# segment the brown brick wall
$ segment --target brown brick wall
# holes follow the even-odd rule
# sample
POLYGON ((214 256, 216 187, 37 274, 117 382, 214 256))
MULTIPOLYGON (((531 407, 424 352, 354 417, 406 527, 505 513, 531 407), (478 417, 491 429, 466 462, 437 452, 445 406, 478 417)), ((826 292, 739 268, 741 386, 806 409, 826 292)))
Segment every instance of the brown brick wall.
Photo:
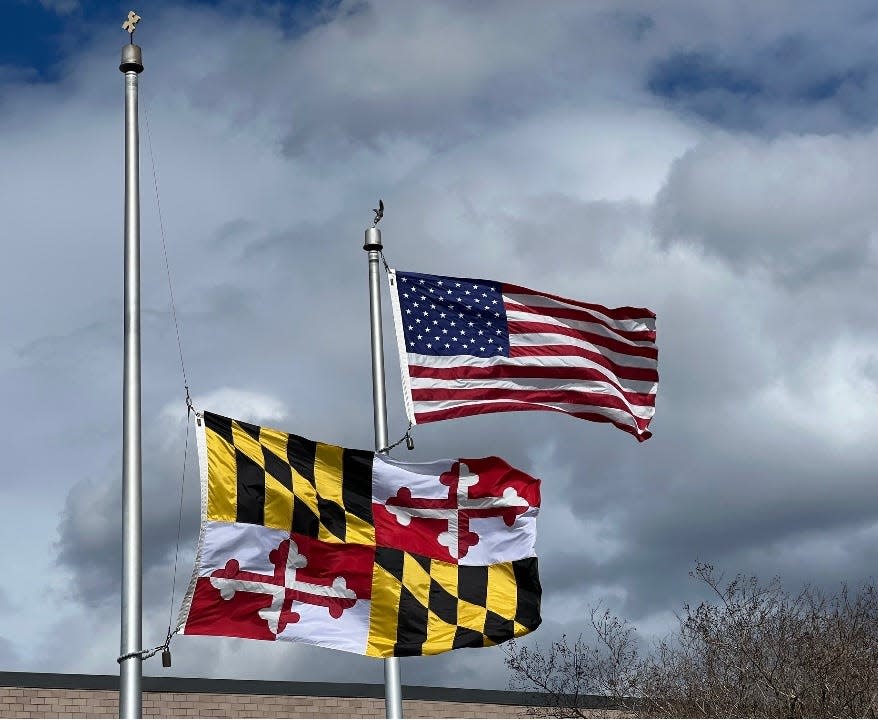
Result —
MULTIPOLYGON (((198 692, 158 692, 144 691, 142 695, 144 718, 178 718, 383 718, 385 714, 384 700, 376 698, 339 697, 198 692)), ((118 718, 118 690, 60 689, 23 687, 0 687, 0 718, 118 718)), ((403 700, 403 713, 405 718, 521 718, 527 716, 527 708, 518 705, 428 700, 403 700)), ((602 718, 618 718, 623 716, 616 710, 588 710, 585 717, 602 718)))
MULTIPOLYGON (((144 692, 142 697, 144 718, 176 717, 223 718, 382 718, 386 715, 382 699, 201 693, 144 692)), ((0 687, 0 718, 118 718, 118 691, 0 687)), ((403 713, 406 718, 515 718, 525 716, 525 707, 507 705, 413 700, 404 700, 403 713)))

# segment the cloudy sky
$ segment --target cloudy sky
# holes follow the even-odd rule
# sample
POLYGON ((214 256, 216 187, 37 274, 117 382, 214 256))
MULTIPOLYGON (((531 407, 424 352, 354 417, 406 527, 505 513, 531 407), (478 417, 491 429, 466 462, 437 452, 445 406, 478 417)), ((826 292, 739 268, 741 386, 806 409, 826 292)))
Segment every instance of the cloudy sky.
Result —
MULTIPOLYGON (((189 384, 198 407, 351 447, 373 447, 366 267, 361 241, 379 196, 388 206, 381 225, 388 261, 401 269, 504 280, 601 304, 647 306, 657 312, 661 378, 652 439, 642 444, 617 429, 552 413, 499 414, 417 427, 415 451, 394 454, 412 460, 497 454, 544 481, 539 545, 545 624, 531 637, 541 645, 584 628, 590 606, 602 601, 649 637, 667 631, 683 603, 702 597, 688 573, 699 560, 725 570, 831 587, 873 576, 878 554, 878 329, 873 308, 878 281, 878 68, 874 54, 878 8, 873 2, 448 2, 181 2, 142 0, 138 36, 147 70, 140 76, 143 278, 144 645, 160 644, 168 626, 186 422, 183 383, 162 252, 158 191, 189 384)), ((0 565, 0 670, 118 673, 121 530, 123 79, 117 68, 128 4, 90 0, 4 0, 0 9, 0 238, 0 390, 3 400, 0 565)), ((382 683, 382 662, 307 646, 182 637, 173 642, 174 668, 147 660, 145 674, 382 683)), ((401 661, 403 683, 506 688, 501 648, 401 661)), ((197 468, 189 451, 174 616, 189 575, 198 523, 197 468)), ((406 429, 386 293, 384 294, 390 436, 406 429)))

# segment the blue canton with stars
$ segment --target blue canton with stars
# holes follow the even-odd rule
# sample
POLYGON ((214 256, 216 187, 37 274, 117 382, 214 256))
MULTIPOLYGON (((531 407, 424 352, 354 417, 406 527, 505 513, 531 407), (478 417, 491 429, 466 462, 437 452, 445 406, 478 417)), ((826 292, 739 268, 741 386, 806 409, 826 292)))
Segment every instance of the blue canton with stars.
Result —
POLYGON ((501 283, 475 279, 448 277, 397 271, 398 294, 407 353, 444 356, 469 355, 479 357, 508 356, 509 347, 508 324, 502 297, 501 283))

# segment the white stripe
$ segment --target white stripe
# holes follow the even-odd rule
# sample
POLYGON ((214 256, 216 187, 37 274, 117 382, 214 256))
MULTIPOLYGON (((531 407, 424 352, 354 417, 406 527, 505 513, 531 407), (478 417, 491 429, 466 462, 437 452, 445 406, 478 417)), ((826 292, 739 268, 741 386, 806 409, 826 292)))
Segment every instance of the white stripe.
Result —
POLYGON ((615 388, 605 383, 573 382, 564 383, 554 379, 532 380, 499 379, 495 380, 468 380, 464 383, 453 380, 436 380, 425 378, 412 378, 412 389, 445 389, 452 390, 489 389, 493 388, 511 390, 555 390, 585 392, 608 395, 617 398, 630 408, 632 413, 644 418, 647 409, 652 410, 653 406, 649 405, 639 405, 631 403, 615 388))
MULTIPOLYGON (((599 371, 608 379, 616 381, 627 390, 644 393, 654 393, 658 382, 627 379, 617 377, 612 371, 588 358, 577 356, 535 356, 512 358, 497 356, 482 358, 471 356, 437 356, 407 353, 407 362, 409 366, 419 366, 433 368, 481 367, 508 366, 533 368, 534 376, 539 377, 539 368, 563 368, 572 367, 591 368, 599 371)), ((463 379, 459 382, 470 382, 463 379)))
MULTIPOLYGON (((606 386, 601 388, 584 385, 578 387, 560 386, 551 386, 547 388, 536 387, 530 388, 498 380, 497 382, 486 381, 478 383, 467 383, 464 389, 450 381, 439 381, 422 384, 416 381, 412 383, 412 389, 419 390, 444 389, 449 390, 471 390, 496 388, 500 390, 533 390, 538 392, 542 390, 577 390, 581 392, 591 392, 616 398, 625 404, 631 414, 644 419, 652 417, 655 410, 654 405, 636 405, 629 402, 613 388, 608 391, 606 386)), ((506 402, 539 403, 539 401, 518 400, 514 396, 509 398, 495 399, 486 402, 506 402)), ((463 399, 455 401, 461 404, 482 401, 476 400, 463 399)), ((416 399, 415 406, 425 401, 416 399)))
MULTIPOLYGON (((590 342, 564 335, 549 333, 522 333, 520 334, 510 334, 510 346, 515 347, 564 346, 579 347, 597 353, 622 366, 644 368, 657 368, 657 360, 650 358, 617 352, 594 344, 590 342)), ((566 366, 567 362, 558 364, 566 366)))
POLYGON ((587 312, 604 321, 611 327, 622 330, 629 331, 655 330, 655 318, 649 317, 637 319, 615 319, 594 309, 586 308, 573 304, 556 300, 537 294, 504 294, 503 298, 517 303, 534 307, 557 308, 565 308, 582 312, 587 312))
POLYGON ((516 310, 507 310, 507 321, 536 322, 570 328, 581 331, 600 335, 632 346, 647 347, 656 347, 653 340, 633 340, 625 337, 599 323, 558 318, 533 312, 524 312, 516 310))

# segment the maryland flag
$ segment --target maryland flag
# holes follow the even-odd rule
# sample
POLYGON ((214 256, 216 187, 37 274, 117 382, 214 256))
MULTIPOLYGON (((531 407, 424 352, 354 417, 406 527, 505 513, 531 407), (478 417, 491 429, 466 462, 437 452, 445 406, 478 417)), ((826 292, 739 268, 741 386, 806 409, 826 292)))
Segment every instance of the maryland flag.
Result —
POLYGON ((430 655, 462 647, 490 646, 527 633, 539 627, 541 590, 534 548, 540 498, 539 481, 494 457, 407 464, 369 451, 345 449, 205 412, 196 420, 202 491, 202 520, 194 574, 181 609, 178 627, 181 633, 301 642, 377 657, 430 655))

